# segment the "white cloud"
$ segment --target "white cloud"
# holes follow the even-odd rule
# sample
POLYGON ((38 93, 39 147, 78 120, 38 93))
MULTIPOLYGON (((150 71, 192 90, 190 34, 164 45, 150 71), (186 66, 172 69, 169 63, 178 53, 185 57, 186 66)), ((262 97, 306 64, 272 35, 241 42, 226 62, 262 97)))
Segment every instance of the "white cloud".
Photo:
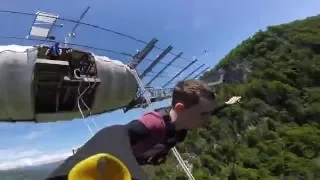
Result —
POLYGON ((12 160, 10 161, 15 160, 22 158, 33 156, 36 156, 41 154, 41 152, 35 149, 26 149, 22 147, 16 147, 18 148, 4 149, 0 149, 0 163, 1 161, 12 160))
POLYGON ((23 138, 30 140, 34 139, 38 137, 42 134, 42 131, 33 131, 31 132, 24 136, 26 137, 23 138))
POLYGON ((6 170, 25 167, 28 166, 33 166, 55 162, 63 160, 72 155, 72 150, 67 151, 45 152, 40 151, 36 149, 26 149, 22 147, 17 147, 19 148, 5 149, 0 149, 0 170, 6 170))

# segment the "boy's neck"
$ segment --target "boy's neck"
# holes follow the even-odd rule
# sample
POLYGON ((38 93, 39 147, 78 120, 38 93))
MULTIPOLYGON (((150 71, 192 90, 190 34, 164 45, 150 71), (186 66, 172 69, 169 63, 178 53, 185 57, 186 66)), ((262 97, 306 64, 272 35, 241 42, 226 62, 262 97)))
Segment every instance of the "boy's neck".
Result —
POLYGON ((182 124, 181 123, 178 119, 177 114, 173 109, 170 109, 169 114, 171 121, 175 126, 176 131, 177 130, 181 130, 184 129, 182 124))

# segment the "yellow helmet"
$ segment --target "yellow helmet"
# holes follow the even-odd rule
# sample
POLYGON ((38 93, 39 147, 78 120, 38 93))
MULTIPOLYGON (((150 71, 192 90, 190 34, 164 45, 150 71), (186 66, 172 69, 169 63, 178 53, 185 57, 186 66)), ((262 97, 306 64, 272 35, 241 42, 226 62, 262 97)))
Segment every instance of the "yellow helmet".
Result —
POLYGON ((73 167, 69 173, 68 178, 68 180, 131 180, 131 175, 127 167, 123 164, 121 160, 112 155, 104 153, 100 153, 92 156, 78 163, 73 167))

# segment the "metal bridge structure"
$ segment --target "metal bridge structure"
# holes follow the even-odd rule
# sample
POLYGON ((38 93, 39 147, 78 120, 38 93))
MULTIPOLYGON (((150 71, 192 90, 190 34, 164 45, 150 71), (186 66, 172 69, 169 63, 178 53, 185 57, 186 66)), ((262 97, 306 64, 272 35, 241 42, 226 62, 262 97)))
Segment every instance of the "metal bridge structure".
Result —
MULTIPOLYGON (((204 73, 209 70, 210 67, 203 64, 197 64, 200 58, 208 52, 206 49, 197 59, 190 60, 182 56, 184 52, 175 53, 173 52, 173 47, 170 45, 164 49, 155 45, 160 41, 156 38, 153 38, 148 42, 136 38, 116 31, 95 25, 83 22, 83 20, 90 10, 90 7, 86 7, 80 15, 80 17, 76 20, 69 19, 60 17, 59 14, 41 11, 34 13, 18 12, 12 11, 0 10, 0 13, 10 13, 19 14, 23 16, 34 16, 34 20, 32 24, 29 32, 26 38, 22 38, 11 36, 0 36, 0 38, 16 39, 45 42, 48 43, 52 43, 57 42, 54 32, 56 28, 63 28, 65 24, 57 24, 57 20, 65 22, 70 22, 74 24, 73 28, 69 32, 64 38, 64 40, 61 44, 65 47, 74 46, 81 47, 124 55, 131 58, 127 64, 132 69, 136 69, 139 64, 144 60, 148 60, 152 62, 150 65, 141 72, 137 72, 138 76, 142 80, 151 73, 158 64, 161 63, 166 64, 161 70, 151 77, 151 79, 145 83, 142 82, 144 88, 140 88, 137 92, 136 96, 128 106, 123 108, 125 112, 131 109, 145 107, 149 105, 147 104, 170 98, 172 95, 173 87, 168 87, 179 78, 181 80, 192 79, 196 79, 204 73), (87 26, 118 35, 145 44, 145 47, 134 55, 128 53, 113 51, 113 50, 95 47, 91 47, 86 45, 72 44, 71 41, 76 38, 76 31, 79 26, 87 26), (173 66, 173 64, 177 59, 181 59, 185 60, 187 65, 181 68, 182 69, 173 76, 169 78, 167 82, 162 85, 156 85, 162 88, 151 87, 151 84, 158 78, 162 76, 169 67, 173 66), (155 59, 151 60, 146 58, 153 49, 161 50, 162 51, 155 59), (170 62, 164 63, 161 61, 169 54, 174 55, 170 62), (189 74, 182 78, 181 75, 187 70, 192 70, 189 74)), ((223 82, 223 75, 218 82, 213 82, 209 83, 210 86, 214 86, 223 82)))
MULTIPOLYGON (((157 38, 153 38, 148 42, 136 38, 116 31, 95 25, 83 22, 83 20, 91 7, 87 7, 81 14, 77 20, 62 18, 57 14, 40 11, 36 12, 35 14, 31 13, 0 10, 0 13, 7 13, 18 14, 24 16, 33 16, 34 19, 29 32, 26 38, 11 36, 6 36, 0 35, 0 38, 4 38, 8 39, 38 41, 38 42, 56 44, 60 43, 54 32, 56 28, 63 28, 64 24, 57 24, 57 20, 61 21, 74 23, 73 28, 69 31, 68 35, 63 38, 64 49, 75 51, 72 47, 75 46, 83 48, 88 48, 92 50, 97 50, 122 55, 130 58, 129 62, 126 65, 132 70, 139 87, 137 92, 133 91, 133 95, 127 99, 129 103, 126 107, 122 107, 124 112, 137 108, 144 108, 150 105, 151 103, 161 101, 172 97, 173 88, 169 86, 183 74, 187 69, 192 70, 181 80, 191 79, 195 79, 210 69, 204 64, 197 64, 200 58, 208 52, 206 49, 199 57, 192 60, 190 60, 182 56, 183 52, 175 53, 173 52, 173 47, 170 45, 164 49, 155 45, 159 41, 157 38), (145 47, 134 55, 124 52, 120 52, 108 49, 93 47, 71 43, 72 40, 76 38, 76 31, 79 26, 86 26, 98 29, 106 32, 111 33, 145 44, 145 47), (182 67, 180 71, 176 73, 173 77, 169 77, 168 81, 162 85, 156 85, 161 88, 152 87, 151 84, 158 78, 164 75, 166 70, 173 65, 173 63, 178 59, 182 59, 186 61, 182 64, 187 64, 186 66, 182 67), (154 68, 160 63, 165 64, 165 66, 145 83, 143 82, 144 78, 154 72, 154 68), (138 72, 137 67, 141 62, 146 60, 150 60, 152 63, 141 72, 138 72), (151 60, 147 58, 148 54, 154 49, 161 50, 161 53, 151 60), (167 54, 173 55, 172 60, 168 63, 164 63, 163 60, 167 54), (130 101, 130 100, 136 93, 135 98, 130 101)), ((189 179, 194 179, 191 173, 185 165, 183 160, 174 146, 173 152, 180 164, 184 169, 189 179)), ((209 83, 209 86, 214 86, 223 82, 223 74, 218 81, 209 83)), ((86 56, 78 52, 80 61, 75 60, 78 63, 83 60, 86 56)), ((85 122, 93 137, 94 134, 87 122, 85 122)), ((78 107, 83 119, 86 119, 79 106, 78 107)), ((79 104, 80 93, 77 99, 79 104)), ((45 97, 48 93, 48 92, 44 91, 45 97)), ((88 68, 89 70, 91 67, 90 62, 88 68)), ((94 120, 92 121, 96 127, 94 120)), ((53 66, 49 66, 50 69, 53 66)))

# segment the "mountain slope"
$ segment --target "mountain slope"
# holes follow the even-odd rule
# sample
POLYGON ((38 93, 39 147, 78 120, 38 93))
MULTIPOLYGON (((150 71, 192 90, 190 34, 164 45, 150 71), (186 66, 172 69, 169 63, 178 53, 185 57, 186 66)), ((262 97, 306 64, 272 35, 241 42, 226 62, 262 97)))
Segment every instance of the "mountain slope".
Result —
POLYGON ((62 161, 58 161, 60 162, 55 162, 41 165, 35 166, 31 166, 23 168, 14 169, 10 170, 0 170, 0 179, 3 180, 42 180, 46 178, 56 167, 62 163, 62 161))
MULTIPOLYGON (((193 164, 193 174, 197 180, 208 179, 278 179, 285 176, 304 177, 320 172, 320 160, 319 156, 320 144, 320 126, 318 118, 320 117, 320 15, 286 24, 270 27, 265 31, 260 31, 250 38, 244 41, 230 52, 226 57, 222 59, 216 67, 202 76, 201 79, 208 81, 215 81, 222 69, 225 74, 225 83, 215 89, 220 101, 225 100, 234 95, 240 95, 244 97, 242 103, 226 109, 215 116, 202 128, 189 134, 185 142, 178 146, 178 150, 182 153, 187 160, 193 164)), ((158 167, 145 167, 152 179, 185 179, 182 172, 176 169, 177 161, 171 157, 166 164, 158 167)))

